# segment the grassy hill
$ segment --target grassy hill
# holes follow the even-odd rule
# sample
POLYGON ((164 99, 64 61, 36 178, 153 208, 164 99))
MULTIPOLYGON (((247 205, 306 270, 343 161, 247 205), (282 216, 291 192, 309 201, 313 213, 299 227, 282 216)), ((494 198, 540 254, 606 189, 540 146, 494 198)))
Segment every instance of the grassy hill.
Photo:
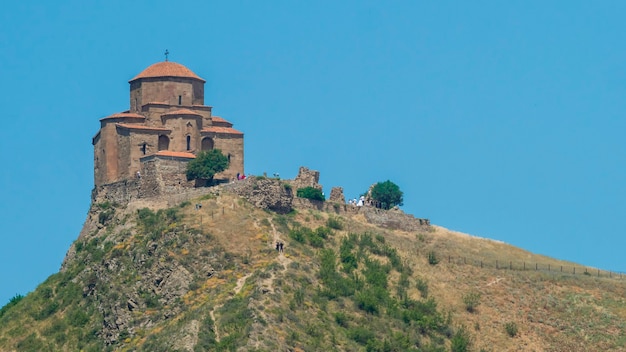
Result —
POLYGON ((51 276, 32 293, 14 299, 0 310, 0 351, 476 351, 626 351, 626 278, 533 254, 497 241, 473 237, 433 226, 410 232, 375 227, 362 214, 340 215, 301 207, 285 215, 259 209, 237 196, 224 192, 218 195, 209 195, 166 209, 155 203, 134 203, 124 207, 106 202, 93 204, 82 234, 72 246, 60 273, 51 276), (275 242, 285 242, 284 254, 276 251, 275 242))

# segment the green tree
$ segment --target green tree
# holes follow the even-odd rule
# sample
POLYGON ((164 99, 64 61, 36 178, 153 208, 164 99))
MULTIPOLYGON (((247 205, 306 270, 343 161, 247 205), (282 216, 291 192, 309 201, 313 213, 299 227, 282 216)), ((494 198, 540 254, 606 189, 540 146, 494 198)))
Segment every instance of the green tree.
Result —
POLYGON ((229 164, 228 158, 222 154, 221 150, 216 149, 205 151, 201 151, 196 157, 187 164, 187 169, 186 174, 187 180, 192 180, 199 179, 212 181, 215 174, 227 169, 229 164))
POLYGON ((385 209, 389 209, 397 205, 403 205, 403 193, 400 189, 399 186, 389 180, 383 182, 379 182, 372 187, 371 191, 371 195, 372 199, 376 201, 381 203, 381 206, 385 209))

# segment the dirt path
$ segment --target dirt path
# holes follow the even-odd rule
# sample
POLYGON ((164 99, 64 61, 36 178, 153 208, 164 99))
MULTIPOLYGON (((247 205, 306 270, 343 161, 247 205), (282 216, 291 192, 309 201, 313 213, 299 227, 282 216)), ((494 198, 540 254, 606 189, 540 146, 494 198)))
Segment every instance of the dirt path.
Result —
MULTIPOLYGON (((284 242, 280 237, 271 219, 268 219, 272 229, 273 241, 271 244, 272 248, 276 248, 274 246, 276 242, 284 242)), ((287 258, 284 254, 284 252, 279 252, 278 259, 280 263, 281 263, 283 267, 283 271, 287 269, 287 265, 291 263, 292 261, 291 259, 287 258)))
POLYGON ((243 287, 247 278, 248 278, 253 274, 251 273, 248 274, 238 279, 236 285, 234 289, 234 293, 235 295, 239 293, 243 287))
MULTIPOLYGON (((213 321, 214 325, 215 338, 218 343, 220 340, 219 330, 215 316, 215 312, 224 305, 217 305, 209 312, 210 316, 213 321)), ((251 273, 248 274, 238 279, 236 285, 233 290, 235 295, 241 292, 246 280, 253 274, 251 273)))
MULTIPOLYGON (((276 275, 273 272, 270 277, 261 281, 260 285, 264 292, 274 292, 274 287, 273 283, 276 275)), ((275 242, 284 242, 275 227, 270 217, 269 221, 272 231, 272 241, 268 245, 275 250, 275 242)), ((220 339, 219 329, 216 318, 214 313, 223 305, 218 305, 213 308, 209 314, 214 323, 215 340, 219 343, 220 339)), ((241 292, 246 281, 253 273, 248 273, 248 274, 238 279, 234 288, 233 291, 235 295, 241 292)), ((284 252, 279 252, 277 258, 282 267, 282 272, 285 272, 292 260, 287 257, 284 252)))

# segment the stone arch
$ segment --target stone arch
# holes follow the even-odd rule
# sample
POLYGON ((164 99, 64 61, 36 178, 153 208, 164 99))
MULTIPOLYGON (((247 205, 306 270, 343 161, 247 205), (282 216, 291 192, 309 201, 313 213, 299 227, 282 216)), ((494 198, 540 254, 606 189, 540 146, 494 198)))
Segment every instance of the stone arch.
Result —
POLYGON ((215 149, 214 148, 214 143, 213 139, 209 137, 206 137, 202 139, 201 145, 201 149, 202 151, 215 149))
POLYGON ((169 148, 169 144, 170 140, 168 136, 164 135, 159 135, 158 142, 158 150, 168 150, 169 148))

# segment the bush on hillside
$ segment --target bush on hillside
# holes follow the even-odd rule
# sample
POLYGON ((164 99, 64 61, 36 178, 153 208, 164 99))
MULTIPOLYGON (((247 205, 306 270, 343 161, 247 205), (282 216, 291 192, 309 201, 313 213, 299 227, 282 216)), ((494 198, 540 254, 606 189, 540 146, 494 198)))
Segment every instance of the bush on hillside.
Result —
POLYGON ((303 188, 299 188, 296 193, 297 197, 304 198, 314 200, 324 201, 325 199, 323 194, 321 190, 310 186, 308 186, 303 188))

